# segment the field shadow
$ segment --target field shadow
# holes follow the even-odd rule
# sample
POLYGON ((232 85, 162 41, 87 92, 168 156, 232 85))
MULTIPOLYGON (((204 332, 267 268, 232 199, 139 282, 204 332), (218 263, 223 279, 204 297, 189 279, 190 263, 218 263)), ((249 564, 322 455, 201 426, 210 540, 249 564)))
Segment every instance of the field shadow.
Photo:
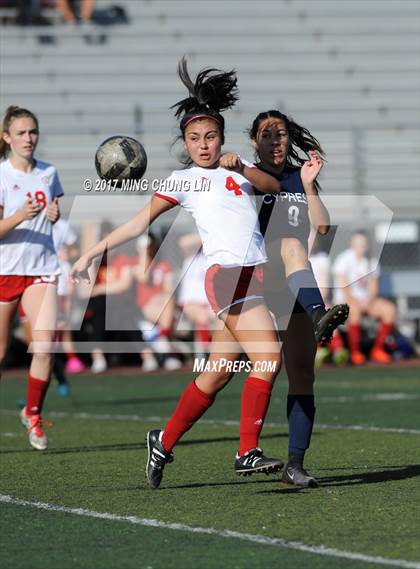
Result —
POLYGON ((240 485, 248 484, 256 484, 279 483, 279 478, 273 478, 273 477, 265 479, 257 479, 249 477, 242 480, 219 482, 201 482, 184 484, 170 485, 165 484, 165 485, 162 489, 172 490, 185 489, 207 488, 210 487, 236 486, 240 485))
MULTIPOLYGON (((323 477, 317 477, 319 484, 319 488, 325 488, 351 486, 366 484, 375 484, 408 479, 420 476, 420 464, 400 466, 390 466, 383 470, 371 472, 366 472, 346 475, 323 477)), ((290 493, 298 493, 308 489, 300 487, 291 487, 287 488, 283 487, 273 490, 265 490, 258 493, 277 493, 281 494, 290 493)))
POLYGON ((400 467, 388 467, 384 470, 372 472, 358 473, 350 475, 345 475, 317 478, 321 485, 330 487, 347 485, 379 483, 393 481, 403 480, 420 476, 420 465, 417 464, 400 467))
MULTIPOLYGON (((100 452, 115 451, 140 450, 145 450, 147 445, 143 442, 135 442, 131 443, 119 443, 87 446, 89 445, 64 448, 52 448, 42 452, 43 455, 52 455, 78 453, 100 452)), ((224 436, 222 437, 217 437, 180 441, 177 446, 185 446, 217 443, 232 442, 238 442, 238 436, 224 436)), ((25 449, 9 449, 0 452, 0 455, 26 453, 34 453, 33 449, 27 448, 25 449)), ((274 433, 263 436, 265 440, 270 439, 283 438, 289 436, 285 433, 274 433)))

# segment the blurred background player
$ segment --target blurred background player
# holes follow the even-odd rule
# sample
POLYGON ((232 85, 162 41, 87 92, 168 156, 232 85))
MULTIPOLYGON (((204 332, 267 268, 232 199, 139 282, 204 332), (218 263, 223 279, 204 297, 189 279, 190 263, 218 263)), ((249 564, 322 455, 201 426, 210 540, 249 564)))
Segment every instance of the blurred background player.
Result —
MULTIPOLYGON (((69 272, 71 267, 70 260, 70 253, 71 249, 77 242, 77 235, 68 222, 61 217, 53 226, 53 238, 54 244, 58 257, 60 266, 61 274, 59 275, 57 291, 58 297, 58 333, 66 358, 65 367, 65 371, 71 374, 79 373, 85 370, 85 366, 76 353, 73 341, 72 333, 69 326, 70 314, 74 292, 74 286, 69 279, 69 272)), ((69 385, 62 382, 63 387, 59 388, 59 393, 64 395, 69 385)), ((62 359, 57 355, 55 359, 55 367, 59 366, 62 367, 62 359)))
MULTIPOLYGON (((91 368, 92 373, 97 374, 103 373, 108 367, 108 363, 101 345, 107 340, 106 323, 106 289, 108 261, 108 253, 106 250, 98 262, 99 266, 96 275, 94 286, 89 291, 82 285, 78 288, 78 293, 82 298, 85 294, 89 295, 89 301, 86 309, 83 327, 88 340, 93 346, 91 353, 91 368)), ((113 226, 108 220, 101 223, 99 230, 99 235, 102 239, 108 232, 112 230, 113 226)))
POLYGON ((75 24, 79 21, 83 24, 90 24, 92 21, 92 17, 94 8, 95 0, 79 0, 78 4, 79 6, 79 12, 75 8, 75 4, 74 0, 56 0, 56 4, 57 8, 62 15, 65 22, 69 24, 75 24))
POLYGON ((164 368, 168 370, 179 369, 182 365, 179 359, 170 354, 175 351, 170 340, 175 318, 176 304, 173 288, 173 268, 169 260, 158 258, 159 243, 156 237, 150 233, 140 237, 137 241, 137 248, 138 254, 137 263, 131 268, 136 284, 136 302, 142 316, 140 322, 143 334, 149 346, 141 351, 144 371, 154 371, 160 366, 154 354, 167 354, 164 358, 164 368))
POLYGON ((208 354, 211 337, 211 330, 214 323, 214 315, 208 302, 205 290, 205 257, 202 252, 202 245, 200 237, 197 233, 191 233, 182 236, 179 240, 178 244, 183 255, 184 259, 181 271, 183 276, 179 287, 178 302, 182 311, 182 315, 186 317, 193 326, 194 334, 194 350, 195 354, 208 354))
MULTIPOLYGON (((314 237, 310 252, 310 264, 324 302, 327 308, 331 305, 332 297, 332 269, 330 257, 322 248, 320 235, 318 234, 314 237)), ((321 367, 325 362, 331 360, 337 365, 342 365, 346 364, 349 358, 349 354, 344 344, 340 328, 337 328, 333 333, 330 344, 326 345, 318 345, 315 362, 317 367, 321 367)))
POLYGON ((34 343, 32 360, 29 371, 26 404, 21 413, 21 420, 28 430, 30 444, 37 450, 47 449, 47 438, 43 429, 41 413, 50 378, 53 346, 56 325, 57 279, 60 270, 52 235, 52 226, 59 218, 58 198, 64 194, 55 167, 35 159, 34 155, 39 138, 39 124, 36 116, 27 109, 11 106, 6 111, 2 125, 2 138, 0 142, 0 158, 6 158, 0 165, 0 367, 7 349, 12 322, 20 302, 29 322, 34 343))
POLYGON ((378 259, 371 257, 369 250, 369 241, 367 233, 362 230, 358 230, 352 235, 349 248, 337 256, 333 265, 334 285, 334 301, 339 302, 346 302, 350 308, 350 314, 347 325, 348 342, 351 362, 355 365, 363 364, 366 360, 366 356, 362 353, 360 345, 362 320, 364 315, 379 321, 376 337, 370 353, 370 359, 375 362, 386 363, 392 361, 392 356, 385 350, 385 343, 388 336, 393 332, 396 318, 396 307, 392 302, 379 296, 379 282, 380 268, 378 259))

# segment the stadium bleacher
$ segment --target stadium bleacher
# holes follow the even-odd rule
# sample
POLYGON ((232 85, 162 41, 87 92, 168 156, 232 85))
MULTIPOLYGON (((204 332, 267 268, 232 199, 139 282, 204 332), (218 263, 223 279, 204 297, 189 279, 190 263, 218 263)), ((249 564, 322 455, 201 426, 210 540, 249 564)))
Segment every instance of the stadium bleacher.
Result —
MULTIPOLYGON (((234 111, 227 113, 227 148, 236 150, 246 157, 253 155, 244 132, 259 111, 278 107, 312 130, 326 148, 328 163, 322 175, 322 186, 328 194, 373 194, 394 211, 394 219, 420 220, 419 195, 420 114, 419 99, 419 3, 415 0, 388 0, 379 6, 375 0, 344 1, 320 0, 315 4, 306 0, 261 0, 257 3, 244 0, 206 2, 185 0, 121 0, 117 3, 126 11, 128 23, 97 27, 88 33, 76 26, 65 26, 51 8, 47 12, 55 25, 46 27, 4 26, 1 36, 1 108, 13 103, 29 107, 39 115, 42 131, 40 155, 58 166, 67 195, 64 204, 68 211, 73 196, 83 193, 81 182, 85 177, 94 177, 93 157, 96 147, 106 137, 120 132, 142 139, 149 156, 148 178, 163 177, 179 165, 171 145, 177 133, 175 120, 168 108, 184 94, 176 75, 176 65, 182 55, 187 54, 193 71, 205 66, 238 69, 241 99, 234 111)), ((110 7, 110 0, 96 0, 97 13, 110 7)), ((370 222, 360 217, 360 225, 370 222)))
MULTIPOLYGON (((389 0, 377 12, 375 1, 340 2, 319 1, 314 11, 310 2, 264 0, 256 4, 248 1, 214 2, 124 0, 118 3, 127 11, 128 25, 100 26, 94 34, 104 35, 104 42, 99 45, 85 43, 83 30, 59 23, 47 28, 5 26, 1 38, 2 68, 1 107, 13 101, 30 107, 39 113, 43 132, 42 153, 58 165, 68 194, 80 193, 80 179, 93 174, 92 157, 97 144, 106 136, 119 132, 141 136, 149 152, 149 177, 163 176, 178 163, 169 151, 176 125, 167 108, 183 93, 174 73, 180 55, 187 54, 194 69, 207 65, 237 68, 242 97, 235 111, 228 114, 228 146, 250 156, 251 150, 243 133, 254 115, 265 108, 279 107, 313 130, 325 146, 329 159, 323 178, 324 189, 329 193, 369 192, 379 197, 400 217, 419 215, 416 191, 419 186, 419 45, 418 2, 407 0, 402 11, 400 2, 389 0), (53 43, 39 42, 46 35, 53 36, 53 43), (134 128, 136 113, 141 115, 141 124, 134 128), (357 154, 363 156, 363 165, 358 164, 357 154), (219 17, 218 4, 223 10, 223 18, 219 17), (362 176, 364 188, 358 187, 362 176)), ((106 8, 110 1, 96 0, 97 11, 106 8)))

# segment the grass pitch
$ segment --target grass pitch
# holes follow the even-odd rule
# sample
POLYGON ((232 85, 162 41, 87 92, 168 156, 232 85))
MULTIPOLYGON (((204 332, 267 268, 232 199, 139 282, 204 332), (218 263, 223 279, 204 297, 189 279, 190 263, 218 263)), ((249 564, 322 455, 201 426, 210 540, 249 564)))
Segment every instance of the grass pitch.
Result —
MULTIPOLYGON (((56 423, 49 433, 49 449, 44 453, 31 450, 17 416, 17 403, 25 394, 25 378, 4 380, 1 387, 1 509, 0 556, 3 569, 86 569, 147 569, 259 569, 288 564, 310 569, 339 569, 386 566, 420 568, 419 522, 420 426, 419 377, 416 369, 382 368, 357 369, 321 370, 317 379, 317 424, 305 466, 321 481, 319 489, 300 489, 279 483, 279 476, 240 478, 233 473, 233 461, 237 446, 240 399, 243 378, 238 375, 218 397, 214 406, 175 448, 175 462, 167 466, 160 490, 148 490, 144 474, 146 455, 144 437, 148 429, 160 427, 171 413, 183 388, 192 379, 192 374, 82 376, 72 379, 71 397, 62 400, 51 386, 43 415, 56 423), (98 517, 102 513, 110 514, 106 519, 98 517), (184 529, 170 524, 184 524, 184 529)), ((287 457, 287 428, 285 418, 286 381, 283 374, 277 382, 261 443, 267 455, 287 457)))

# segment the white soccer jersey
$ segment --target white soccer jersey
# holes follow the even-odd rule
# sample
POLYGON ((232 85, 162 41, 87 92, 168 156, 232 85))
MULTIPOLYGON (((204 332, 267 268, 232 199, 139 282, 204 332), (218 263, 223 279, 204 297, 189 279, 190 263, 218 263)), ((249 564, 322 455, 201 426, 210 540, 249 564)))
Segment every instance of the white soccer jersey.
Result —
POLYGON ((339 303, 344 301, 343 289, 338 288, 337 276, 341 276, 345 277, 345 286, 349 287, 351 295, 360 300, 367 300, 369 293, 368 285, 370 277, 379 276, 380 270, 378 259, 374 258, 358 258, 352 249, 347 249, 338 255, 333 265, 334 285, 334 302, 339 303))
POLYGON ((162 181, 156 195, 181 206, 193 216, 203 244, 203 252, 206 258, 206 267, 216 264, 229 267, 258 265, 267 261, 264 243, 259 227, 258 216, 253 188, 244 176, 221 167, 210 169, 195 166, 188 169, 172 172, 170 177, 162 181))
MULTIPOLYGON (((41 211, 35 218, 22 222, 0 240, 0 275, 46 276, 59 274, 60 270, 54 246, 52 234, 52 224, 45 216, 45 212, 41 211)), ((54 166, 37 160, 35 168, 29 173, 15 169, 7 159, 0 164, 0 205, 3 209, 3 219, 9 217, 24 206, 28 193, 45 207, 56 197, 63 195, 63 190, 54 166)))

